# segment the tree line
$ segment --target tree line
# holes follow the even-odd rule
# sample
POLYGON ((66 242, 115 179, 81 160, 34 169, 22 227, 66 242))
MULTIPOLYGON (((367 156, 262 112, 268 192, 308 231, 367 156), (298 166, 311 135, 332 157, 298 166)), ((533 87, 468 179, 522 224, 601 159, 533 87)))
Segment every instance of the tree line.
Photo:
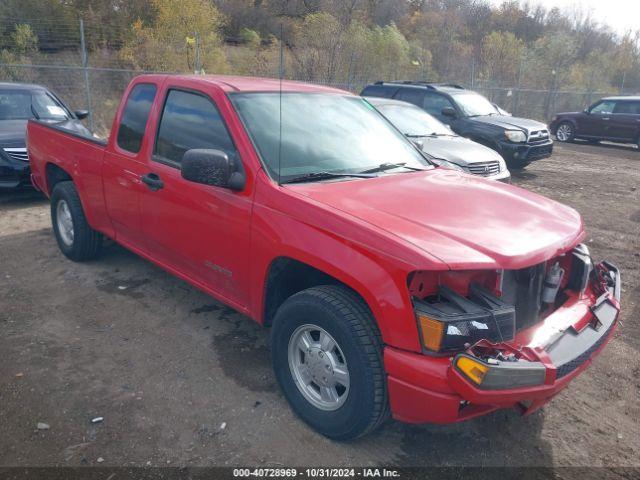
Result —
POLYGON ((638 31, 618 35, 587 12, 547 9, 527 2, 507 1, 495 7, 486 0, 4 0, 0 5, 0 63, 6 64, 63 58, 80 45, 78 18, 84 19, 85 39, 92 65, 160 71, 278 75, 281 49, 284 53, 286 75, 290 78, 356 87, 374 79, 448 81, 487 86, 518 87, 554 92, 559 90, 598 91, 635 91, 640 89, 640 37, 638 31))

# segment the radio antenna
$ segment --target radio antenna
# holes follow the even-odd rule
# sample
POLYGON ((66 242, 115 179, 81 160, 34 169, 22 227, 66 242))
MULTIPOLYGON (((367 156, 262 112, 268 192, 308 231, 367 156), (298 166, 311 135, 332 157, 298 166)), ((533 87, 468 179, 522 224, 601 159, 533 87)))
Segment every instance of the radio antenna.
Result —
POLYGON ((282 146, 282 86, 284 74, 284 52, 283 29, 283 25, 281 22, 280 27, 280 47, 279 70, 279 132, 278 155, 278 185, 281 185, 281 168, 282 146))

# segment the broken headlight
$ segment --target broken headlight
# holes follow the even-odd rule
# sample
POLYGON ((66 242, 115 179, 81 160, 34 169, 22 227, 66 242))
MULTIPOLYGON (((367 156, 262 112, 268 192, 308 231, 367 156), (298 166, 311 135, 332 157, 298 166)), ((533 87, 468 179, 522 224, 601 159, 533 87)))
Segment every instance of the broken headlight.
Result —
POLYGON ((591 273, 593 269, 593 265, 588 247, 584 244, 578 244, 571 252, 572 260, 570 274, 567 287, 581 294, 584 292, 587 287, 591 273))
POLYGON ((415 300, 414 306, 423 346, 426 350, 439 353, 460 351, 480 340, 485 339, 492 342, 498 342, 512 340, 515 334, 515 308, 511 305, 505 303, 484 288, 476 284, 470 284, 468 299, 462 296, 445 286, 440 286, 437 296, 424 300, 415 300))
POLYGON ((460 354, 455 358, 454 363, 455 368, 480 388, 490 390, 498 390, 512 388, 529 387, 543 384, 546 377, 546 369, 542 363, 538 362, 530 362, 525 360, 503 361, 494 360, 490 362, 481 360, 470 355, 460 354))

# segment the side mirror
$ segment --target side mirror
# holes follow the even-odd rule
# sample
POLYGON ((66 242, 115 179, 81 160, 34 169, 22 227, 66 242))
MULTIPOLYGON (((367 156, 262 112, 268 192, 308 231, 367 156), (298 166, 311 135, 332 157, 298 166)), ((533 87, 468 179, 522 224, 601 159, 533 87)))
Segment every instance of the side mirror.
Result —
POLYGON ((181 165, 181 174, 184 179, 196 183, 227 188, 238 191, 244 190, 246 179, 241 166, 236 166, 236 162, 229 159, 228 155, 220 150, 210 149, 191 149, 184 153, 181 165))
POLYGON ((583 113, 587 114, 587 115, 591 114, 591 112, 589 108, 590 107, 586 107, 583 111, 583 113))
POLYGON ((87 110, 76 110, 75 112, 74 110, 74 115, 79 119, 84 119, 88 117, 89 115, 89 111, 87 110))
POLYGON ((457 114, 454 108, 452 107, 444 107, 441 112, 443 116, 453 119, 457 118, 457 114))

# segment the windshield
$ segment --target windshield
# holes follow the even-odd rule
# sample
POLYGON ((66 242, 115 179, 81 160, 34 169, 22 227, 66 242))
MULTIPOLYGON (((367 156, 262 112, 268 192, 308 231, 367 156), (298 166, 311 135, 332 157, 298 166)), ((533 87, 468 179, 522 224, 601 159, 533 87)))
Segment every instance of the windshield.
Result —
POLYGON ((16 90, 14 89, 0 89, 0 120, 26 120, 32 118, 36 118, 46 120, 65 120, 69 118, 68 113, 65 108, 50 95, 43 91, 16 90))
POLYGON ((231 94, 230 97, 249 133, 268 171, 274 178, 278 178, 278 165, 280 157, 280 180, 284 183, 299 176, 317 172, 330 172, 334 173, 357 172, 377 167, 383 163, 404 164, 408 167, 424 168, 428 163, 411 143, 397 131, 370 105, 359 97, 330 94, 300 93, 282 93, 268 93, 231 94), (279 128, 281 103, 282 129, 279 128), (282 143, 280 148, 280 129, 282 137, 282 143))
POLYGON ((499 114, 499 112, 491 102, 484 97, 474 92, 467 92, 463 93, 458 93, 453 96, 458 105, 467 116, 482 116, 486 115, 499 114))
POLYGON ((452 130, 429 114, 420 108, 409 105, 405 106, 401 105, 384 105, 377 108, 390 122, 404 134, 408 136, 450 135, 454 135, 452 130))

